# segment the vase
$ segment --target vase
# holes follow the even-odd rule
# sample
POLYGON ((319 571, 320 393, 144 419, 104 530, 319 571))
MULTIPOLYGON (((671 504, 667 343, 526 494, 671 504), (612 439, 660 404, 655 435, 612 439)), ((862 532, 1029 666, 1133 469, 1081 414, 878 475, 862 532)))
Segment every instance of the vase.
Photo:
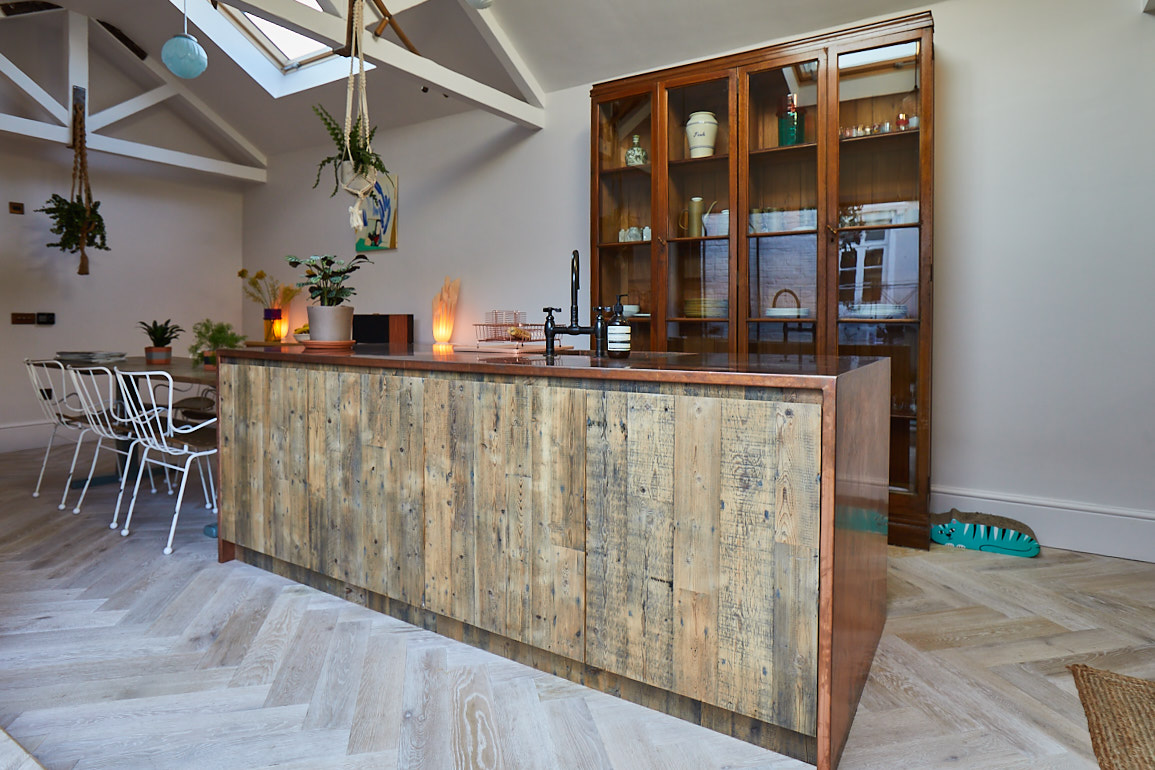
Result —
POLYGON ((352 339, 352 324, 354 309, 348 305, 328 306, 311 305, 307 309, 309 324, 310 341, 346 341, 352 339))
POLYGON ((264 326, 264 342, 279 343, 284 334, 283 328, 284 324, 282 320, 283 312, 281 308, 265 308, 263 312, 264 326))
POLYGON ((717 120, 713 112, 705 111, 691 113, 685 129, 691 158, 707 157, 714 154, 715 141, 718 127, 717 120))
POLYGON ((625 157, 626 166, 641 166, 646 165, 649 161, 647 152, 640 144, 640 135, 636 134, 632 136, 632 145, 626 150, 625 157))
POLYGON ((156 365, 167 365, 171 364, 171 360, 172 350, 171 346, 165 347, 154 347, 145 347, 145 356, 146 364, 151 366, 156 365))

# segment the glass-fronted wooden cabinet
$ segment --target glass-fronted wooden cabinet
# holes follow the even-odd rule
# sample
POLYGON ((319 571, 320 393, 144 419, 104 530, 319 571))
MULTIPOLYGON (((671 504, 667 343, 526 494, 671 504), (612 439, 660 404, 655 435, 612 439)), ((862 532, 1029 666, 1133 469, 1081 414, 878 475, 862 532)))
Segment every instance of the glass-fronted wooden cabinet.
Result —
POLYGON ((933 199, 933 72, 931 16, 925 13, 597 85, 593 88, 591 232, 593 305, 610 305, 620 293, 640 309, 630 319, 635 349, 787 356, 822 355, 889 356, 892 361, 890 542, 926 547, 928 540, 933 199))

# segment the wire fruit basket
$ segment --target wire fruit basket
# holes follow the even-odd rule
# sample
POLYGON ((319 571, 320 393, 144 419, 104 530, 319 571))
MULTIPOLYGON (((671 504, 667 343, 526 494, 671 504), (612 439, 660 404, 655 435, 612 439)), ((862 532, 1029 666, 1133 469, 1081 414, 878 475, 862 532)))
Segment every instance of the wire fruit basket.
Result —
POLYGON ((474 324, 477 342, 516 342, 545 341, 544 324, 526 324, 525 319, 525 313, 521 311, 504 311, 494 310, 486 313, 484 322, 474 324))

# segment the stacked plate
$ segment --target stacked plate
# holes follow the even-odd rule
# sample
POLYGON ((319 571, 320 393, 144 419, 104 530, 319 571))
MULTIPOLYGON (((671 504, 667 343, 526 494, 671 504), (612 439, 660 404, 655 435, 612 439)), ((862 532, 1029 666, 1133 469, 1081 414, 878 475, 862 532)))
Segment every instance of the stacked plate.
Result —
POLYGON ((104 364, 123 360, 127 355, 123 352, 97 351, 58 351, 56 354, 56 359, 63 362, 71 364, 104 364))
POLYGON ((771 307, 769 308, 764 308, 764 313, 763 317, 770 318, 805 318, 810 316, 810 308, 779 308, 771 307))
POLYGON ((850 305, 842 316, 846 318, 875 319, 898 318, 907 318, 908 310, 906 305, 878 303, 868 304, 850 305))
POLYGON ((728 316, 728 300, 722 299, 700 298, 686 298, 685 303, 685 316, 691 318, 719 318, 728 316))

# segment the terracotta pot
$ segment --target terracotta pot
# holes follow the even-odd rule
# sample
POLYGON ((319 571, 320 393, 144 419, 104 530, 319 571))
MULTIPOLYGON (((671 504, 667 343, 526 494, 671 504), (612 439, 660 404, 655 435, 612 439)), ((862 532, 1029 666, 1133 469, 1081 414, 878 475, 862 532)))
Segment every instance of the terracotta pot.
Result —
POLYGON ((145 357, 147 365, 170 365, 172 360, 172 349, 169 345, 168 347, 145 347, 145 357))
POLYGON ((203 366, 206 371, 215 371, 218 369, 217 364, 217 357, 215 352, 211 353, 206 352, 203 357, 203 366))
POLYGON ((325 306, 312 305, 307 307, 310 341, 344 341, 352 339, 352 324, 354 309, 349 305, 325 306))

